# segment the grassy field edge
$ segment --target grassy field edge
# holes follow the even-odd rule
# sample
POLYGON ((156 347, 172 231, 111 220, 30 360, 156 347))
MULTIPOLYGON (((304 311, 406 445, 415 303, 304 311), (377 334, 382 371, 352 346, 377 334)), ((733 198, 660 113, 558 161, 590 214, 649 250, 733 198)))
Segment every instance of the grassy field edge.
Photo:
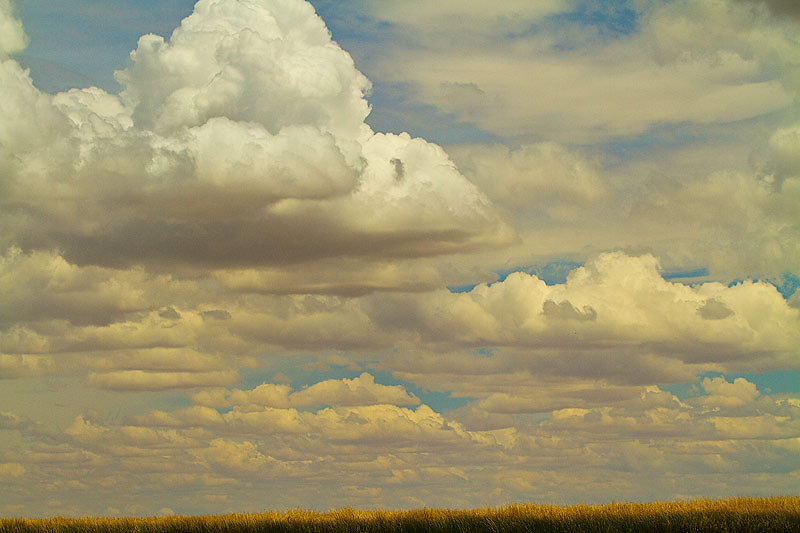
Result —
POLYGON ((615 503, 604 505, 580 505, 563 507, 548 505, 513 505, 497 508, 465 510, 422 509, 407 511, 365 511, 345 509, 323 513, 301 510, 247 514, 230 514, 210 516, 181 516, 138 518, 55 518, 37 519, 13 518, 0 519, 0 533, 43 532, 181 532, 364 532, 368 531, 409 532, 518 531, 522 532, 555 531, 574 532, 581 531, 684 531, 688 532, 723 531, 767 531, 800 532, 800 497, 774 497, 770 498, 739 498, 723 500, 700 500, 687 502, 615 503))

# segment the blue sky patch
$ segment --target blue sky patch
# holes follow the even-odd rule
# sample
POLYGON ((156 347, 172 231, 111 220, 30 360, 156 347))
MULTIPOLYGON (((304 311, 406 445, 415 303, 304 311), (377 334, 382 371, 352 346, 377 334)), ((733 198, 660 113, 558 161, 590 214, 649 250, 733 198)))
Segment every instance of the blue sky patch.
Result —
POLYGON ((632 34, 639 31, 638 16, 633 3, 628 1, 601 0, 590 2, 582 2, 575 11, 556 15, 551 17, 551 21, 559 25, 577 24, 594 28, 601 36, 613 38, 632 34))
POLYGON ((661 274, 662 278, 666 280, 677 280, 693 278, 704 277, 709 275, 709 270, 705 267, 698 268, 665 272, 661 274))

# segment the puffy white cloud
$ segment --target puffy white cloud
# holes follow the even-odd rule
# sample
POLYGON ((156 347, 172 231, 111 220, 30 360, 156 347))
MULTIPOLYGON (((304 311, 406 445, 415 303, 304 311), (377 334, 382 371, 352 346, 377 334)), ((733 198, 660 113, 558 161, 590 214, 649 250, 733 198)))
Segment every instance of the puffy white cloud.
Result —
POLYGON ((329 32, 310 4, 291 0, 267 3, 258 1, 218 2, 203 0, 196 4, 193 14, 185 19, 166 44, 160 36, 144 35, 131 55, 132 65, 116 75, 125 88, 121 96, 134 107, 134 121, 142 127, 160 132, 201 125, 216 116, 224 116, 236 121, 257 122, 274 135, 287 126, 309 125, 344 139, 356 140, 367 132, 363 121, 370 110, 362 96, 369 87, 369 81, 355 69, 351 57, 330 40, 329 32))
MULTIPOLYGON (((201 281, 169 282, 167 278, 120 270, 116 282, 107 269, 79 267, 51 258, 43 264, 62 269, 60 274, 27 283, 42 293, 42 312, 34 311, 22 322, 11 321, 0 336, 9 375, 39 373, 67 363, 91 370, 93 385, 117 389, 156 389, 234 383, 236 365, 252 366, 266 360, 263 354, 336 349, 378 352, 384 368, 403 373, 435 390, 465 390, 471 388, 454 377, 464 372, 507 374, 513 370, 586 381, 586 390, 593 389, 592 378, 627 385, 690 380, 702 370, 757 371, 794 367, 798 314, 770 284, 746 282, 730 286, 711 282, 692 287, 662 279, 655 257, 604 253, 571 273, 566 284, 547 285, 535 276, 517 272, 502 282, 478 286, 468 293, 453 294, 443 289, 429 293, 375 294, 352 298, 318 295, 227 295, 224 288, 201 281), (498 346, 496 357, 435 355, 444 351, 498 346), (72 324, 65 320, 72 310, 111 322, 106 324, 72 324), (73 291, 84 296, 85 303, 67 297, 73 291)), ((545 388, 552 396, 516 391, 506 402, 517 402, 521 407, 501 409, 513 412, 562 404, 562 388, 545 388)), ((18 300, 28 303, 22 290, 18 300)), ((504 392, 490 387, 488 394, 504 392)))
POLYGON ((21 21, 14 16, 12 0, 0 0, 0 60, 23 49, 27 44, 27 39, 21 21))
POLYGON ((421 401, 414 395, 409 393, 400 385, 387 386, 377 383, 371 374, 365 372, 353 379, 344 378, 340 380, 332 379, 319 382, 294 392, 289 385, 264 383, 250 390, 232 389, 234 390, 216 389, 197 392, 191 396, 196 405, 219 408, 229 408, 233 407, 250 412, 266 407, 285 408, 292 407, 301 408, 327 405, 344 406, 360 406, 381 404, 416 405, 421 401))
POLYGON ((250 390, 241 390, 213 389, 198 392, 192 395, 192 400, 195 405, 217 408, 224 408, 237 406, 241 409, 249 410, 267 407, 287 408, 290 406, 289 397, 291 386, 284 384, 263 383, 250 390))
POLYGON ((2 245, 33 249, 59 248, 69 261, 83 265, 128 266, 271 266, 336 257, 430 256, 508 242, 512 233, 484 196, 459 173, 441 148, 406 135, 374 134, 364 121, 369 109, 363 94, 370 86, 347 53, 337 46, 309 3, 291 0, 279 2, 200 2, 167 42, 154 35, 143 36, 128 68, 117 74, 125 89, 118 97, 94 88, 70 91, 53 96, 40 93, 14 61, 4 61, 1 75, 5 78, 0 137, 7 152, 0 163, 5 166, 2 245), (399 180, 390 161, 400 161, 406 170, 399 180))
POLYGON ((366 372, 353 379, 325 380, 295 392, 287 385, 262 384, 250 390, 213 389, 192 394, 193 406, 169 412, 155 411, 134 417, 132 421, 139 426, 185 427, 205 427, 233 435, 257 435, 266 430, 273 435, 312 435, 334 445, 371 442, 375 446, 409 445, 413 444, 436 446, 444 442, 456 442, 463 439, 484 442, 478 434, 469 434, 457 423, 448 421, 425 404, 413 409, 398 406, 420 404, 419 399, 405 391, 401 385, 388 386, 375 383, 374 377, 366 372), (297 408, 330 406, 309 411, 297 408), (226 412, 218 413, 217 408, 223 408, 226 412))
POLYGON ((742 378, 735 378, 732 384, 728 382, 722 377, 715 378, 704 378, 702 385, 708 396, 701 397, 703 405, 710 408, 730 408, 743 406, 752 403, 759 395, 755 385, 742 378))
POLYGON ((385 298, 375 303, 371 315, 381 327, 412 330, 426 343, 448 346, 524 346, 536 349, 559 347, 573 351, 638 346, 644 351, 678 358, 689 363, 720 363, 736 368, 756 368, 770 364, 785 365, 796 359, 798 315, 770 284, 747 282, 728 287, 718 283, 708 283, 693 287, 665 280, 660 275, 657 260, 651 256, 631 257, 621 253, 601 255, 571 272, 565 284, 547 285, 535 276, 522 273, 511 274, 503 282, 479 285, 469 292, 456 294, 440 291, 415 297, 385 298), (724 317, 702 315, 710 300, 723 305, 731 312, 724 317))
POLYGON ((375 383, 374 376, 365 372, 353 379, 331 380, 320 382, 291 394, 289 398, 291 404, 298 407, 326 405, 336 405, 347 406, 381 404, 411 405, 421 403, 415 395, 407 393, 401 385, 388 386, 375 383))
POLYGON ((326 439, 334 443, 369 444, 373 446, 392 449, 398 448, 415 447, 429 448, 444 445, 458 445, 460 441, 470 442, 472 438, 459 424, 445 420, 443 416, 424 405, 411 409, 387 405, 336 408, 327 408, 317 412, 312 422, 313 426, 326 439))
POLYGON ((238 442, 221 439, 213 439, 208 448, 192 452, 203 464, 217 466, 229 471, 250 473, 262 471, 269 463, 271 458, 265 456, 259 452, 254 444, 248 441, 238 442))

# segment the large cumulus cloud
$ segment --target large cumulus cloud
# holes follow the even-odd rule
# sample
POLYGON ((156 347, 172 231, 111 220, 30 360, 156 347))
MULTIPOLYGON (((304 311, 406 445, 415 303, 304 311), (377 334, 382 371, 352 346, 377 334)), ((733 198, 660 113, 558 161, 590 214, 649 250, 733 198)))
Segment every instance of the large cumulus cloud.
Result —
POLYGON ((651 256, 631 257, 620 252, 601 255, 571 272, 564 284, 548 285, 536 276, 523 273, 510 274, 503 282, 479 285, 467 293, 454 294, 444 290, 411 297, 387 297, 375 302, 371 315, 386 328, 394 327, 413 331, 423 342, 448 346, 467 345, 523 346, 533 348, 562 347, 574 350, 638 345, 647 349, 699 362, 744 360, 757 365, 750 355, 771 353, 785 362, 796 361, 798 310, 790 307, 771 284, 747 282, 731 286, 715 283, 706 283, 693 287, 662 279, 657 260, 651 256))
MULTIPOLYGON (((406 135, 376 134, 363 122, 370 109, 364 97, 370 83, 354 66, 351 57, 335 44, 310 5, 300 1, 266 2, 200 2, 167 42, 154 34, 142 36, 127 69, 116 74, 124 89, 118 97, 95 88, 74 90, 52 96, 39 92, 14 60, 3 61, 4 103, 2 109, 3 221, 2 244, 30 249, 57 248, 77 264, 132 265, 262 266, 333 257, 428 256, 506 242, 511 234, 486 198, 458 172, 442 149, 406 135)), ((19 25, 5 9, 4 24, 19 25)))

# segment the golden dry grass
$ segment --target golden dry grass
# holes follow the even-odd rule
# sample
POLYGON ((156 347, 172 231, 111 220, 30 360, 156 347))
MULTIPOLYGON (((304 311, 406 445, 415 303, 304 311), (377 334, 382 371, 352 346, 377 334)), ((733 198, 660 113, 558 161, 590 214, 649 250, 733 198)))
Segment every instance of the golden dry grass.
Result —
POLYGON ((533 505, 516 505, 500 508, 469 510, 362 511, 346 509, 325 513, 297 510, 284 513, 234 514, 215 516, 181 516, 158 518, 0 519, 0 533, 35 532, 176 532, 372 532, 589 532, 647 531, 652 532, 707 532, 736 531, 759 532, 800 532, 800 497, 746 498, 644 504, 620 503, 592 506, 583 505, 566 507, 533 505))

